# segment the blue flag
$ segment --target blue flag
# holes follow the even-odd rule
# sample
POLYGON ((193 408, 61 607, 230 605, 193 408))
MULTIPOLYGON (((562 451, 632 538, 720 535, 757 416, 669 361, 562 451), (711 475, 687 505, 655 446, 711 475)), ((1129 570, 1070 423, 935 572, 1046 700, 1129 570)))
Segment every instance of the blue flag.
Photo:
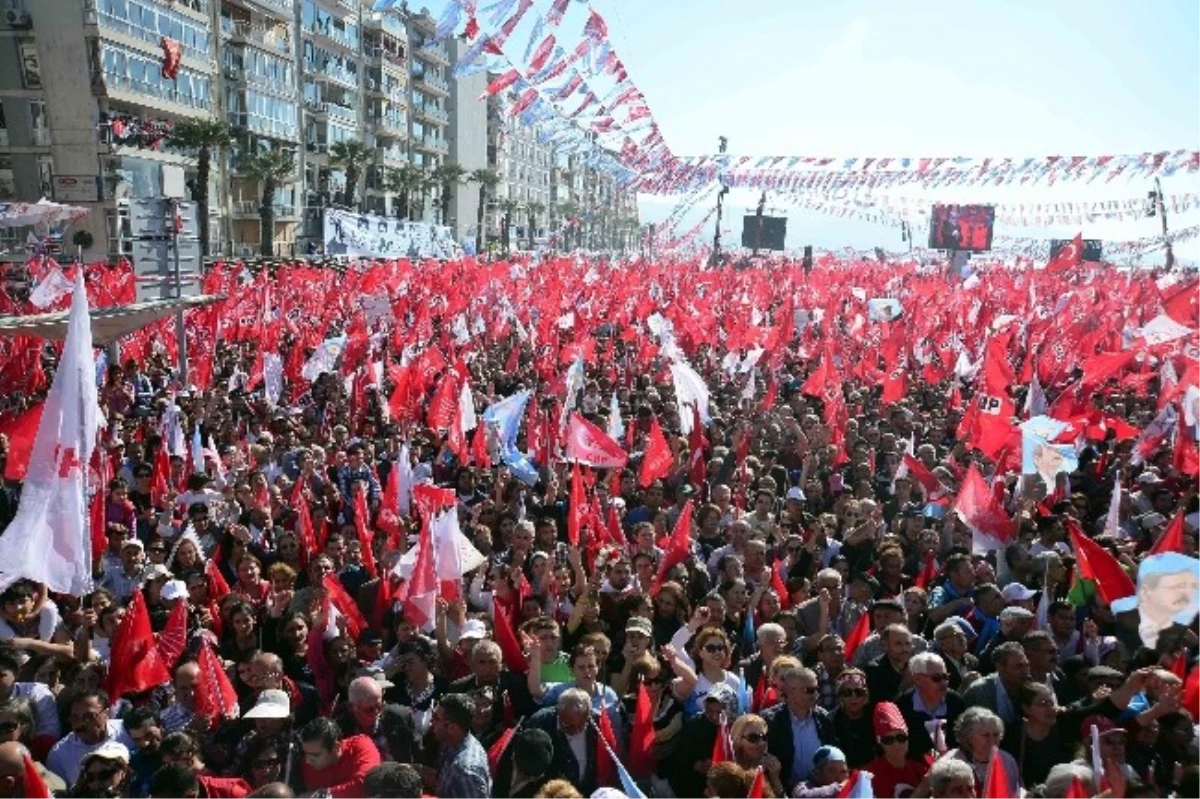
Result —
POLYGON ((501 459, 517 478, 528 485, 533 486, 538 482, 539 476, 537 468, 525 454, 521 453, 513 447, 504 447, 501 452, 501 459))
POLYGON ((483 413, 482 418, 485 423, 492 425, 497 429, 498 442, 501 450, 514 449, 521 420, 527 403, 532 392, 526 389, 489 406, 483 413))

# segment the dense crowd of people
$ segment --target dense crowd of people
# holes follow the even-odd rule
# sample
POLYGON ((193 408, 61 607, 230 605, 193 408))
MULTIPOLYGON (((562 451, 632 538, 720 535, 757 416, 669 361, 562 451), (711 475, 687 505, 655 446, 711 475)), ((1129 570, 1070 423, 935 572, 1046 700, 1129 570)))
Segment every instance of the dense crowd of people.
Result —
MULTIPOLYGON (((1196 285, 1155 274, 1108 277, 1125 287, 1097 288, 1094 278, 982 267, 965 282, 936 266, 822 260, 807 274, 795 263, 733 273, 685 264, 609 264, 569 259, 517 264, 368 264, 340 273, 219 267, 206 287, 229 299, 188 315, 192 374, 182 383, 166 328, 138 332, 99 376, 105 424, 92 479, 102 493, 92 514, 95 591, 70 597, 19 579, 0 592, 0 796, 222 797, 931 796, 1198 796, 1195 576, 1161 632, 1112 607, 1110 586, 1079 536, 1109 554, 1152 603, 1156 585, 1137 568, 1167 537, 1176 556, 1195 558, 1199 507, 1187 389, 1196 382, 1196 329, 1162 343, 1136 333, 1196 285), (1018 421, 1039 413, 1073 426, 1054 440, 1071 451, 1058 472, 1023 469, 1018 421), (596 469, 569 462, 568 431, 577 416, 629 454, 624 465, 596 469), (977 476, 1013 534, 987 549, 962 497, 977 476), (1008 376, 1000 440, 978 420, 998 368, 1008 376), (1096 378, 1094 358, 1124 349, 1138 353, 1096 378), (489 411, 527 391, 530 399, 515 417, 489 411), (419 585, 436 540, 438 586, 419 585), (901 314, 874 314, 875 297, 893 298, 901 314)), ((10 479, 0 494, 0 527, 14 517, 21 483, 10 479)), ((0 458, 19 457, 0 436, 0 458)))

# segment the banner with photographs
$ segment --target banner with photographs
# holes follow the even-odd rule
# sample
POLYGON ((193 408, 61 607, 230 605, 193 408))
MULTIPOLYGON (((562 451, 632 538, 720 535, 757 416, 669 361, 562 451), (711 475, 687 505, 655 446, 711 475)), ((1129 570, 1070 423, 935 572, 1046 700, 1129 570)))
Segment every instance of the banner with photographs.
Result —
POLYGON ((327 256, 410 259, 452 259, 461 255, 461 249, 455 241, 449 227, 420 222, 413 222, 375 215, 329 209, 325 213, 323 233, 324 251, 327 256))

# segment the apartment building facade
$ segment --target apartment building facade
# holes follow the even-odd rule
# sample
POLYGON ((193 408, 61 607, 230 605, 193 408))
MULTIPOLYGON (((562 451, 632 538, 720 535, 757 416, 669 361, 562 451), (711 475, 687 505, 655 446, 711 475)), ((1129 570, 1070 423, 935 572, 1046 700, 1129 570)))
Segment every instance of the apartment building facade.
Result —
MULTIPOLYGON (((295 153, 295 173, 280 183, 274 199, 274 241, 277 254, 304 254, 320 241, 323 210, 345 204, 346 176, 329 154, 338 141, 363 141, 373 157, 355 193, 355 207, 388 216, 402 213, 387 179, 388 171, 408 163, 430 170, 452 156, 469 169, 486 163, 484 104, 467 102, 481 93, 485 75, 452 82, 452 67, 463 46, 459 41, 433 43, 434 21, 427 11, 374 13, 367 0, 0 0, 0 200, 34 201, 44 197, 86 206, 94 211, 71 228, 87 230, 95 243, 81 254, 89 260, 122 254, 121 203, 132 198, 161 196, 164 174, 179 169, 194 181, 195 155, 172 148, 168 134, 175 122, 189 117, 226 119, 237 143, 214 160, 210 182, 210 253, 257 255, 261 186, 238 173, 239 156, 260 147, 295 153), (176 81, 161 76, 164 36, 179 43, 181 62, 176 81)), ((474 223, 477 192, 460 189, 452 200, 456 236, 462 238, 474 223)), ((431 192, 416 217, 434 222, 437 192, 431 192)))

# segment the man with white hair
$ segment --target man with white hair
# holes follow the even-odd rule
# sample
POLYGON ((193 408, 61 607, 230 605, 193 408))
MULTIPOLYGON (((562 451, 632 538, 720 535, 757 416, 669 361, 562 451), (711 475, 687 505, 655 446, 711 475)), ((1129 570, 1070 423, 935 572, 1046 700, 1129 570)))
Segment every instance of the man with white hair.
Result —
POLYGON ((777 623, 769 622, 760 626, 756 632, 758 646, 756 652, 741 662, 740 667, 744 676, 745 684, 750 692, 752 699, 752 711, 757 713, 774 703, 767 704, 766 699, 768 695, 775 696, 775 691, 770 684, 769 673, 772 664, 778 656, 786 652, 787 642, 786 630, 777 623))
POLYGON ((975 776, 970 766, 965 762, 951 758, 943 758, 934 763, 928 775, 930 794, 935 799, 973 799, 977 796, 975 788, 975 776))
POLYGON ((944 660, 936 653, 926 652, 913 655, 909 660, 908 666, 914 686, 901 693, 896 703, 909 729, 909 758, 919 759, 930 753, 936 755, 947 750, 955 745, 953 730, 957 718, 967 707, 960 695, 949 689, 949 675, 944 660))
MULTIPOLYGON (((523 726, 524 730, 540 729, 550 737, 553 747, 551 762, 545 773, 546 778, 568 780, 585 795, 590 795, 598 786, 596 776, 597 727, 592 721, 594 715, 591 699, 582 689, 572 688, 562 692, 554 706, 541 709, 530 717, 523 726)), ((510 785, 513 766, 512 751, 506 751, 497 769, 495 784, 510 785)))
POLYGON ((368 736, 375 744, 383 762, 393 761, 405 763, 420 762, 421 743, 411 709, 384 701, 382 682, 372 676, 359 676, 351 681, 349 686, 347 707, 335 720, 345 737, 359 734, 368 736))

